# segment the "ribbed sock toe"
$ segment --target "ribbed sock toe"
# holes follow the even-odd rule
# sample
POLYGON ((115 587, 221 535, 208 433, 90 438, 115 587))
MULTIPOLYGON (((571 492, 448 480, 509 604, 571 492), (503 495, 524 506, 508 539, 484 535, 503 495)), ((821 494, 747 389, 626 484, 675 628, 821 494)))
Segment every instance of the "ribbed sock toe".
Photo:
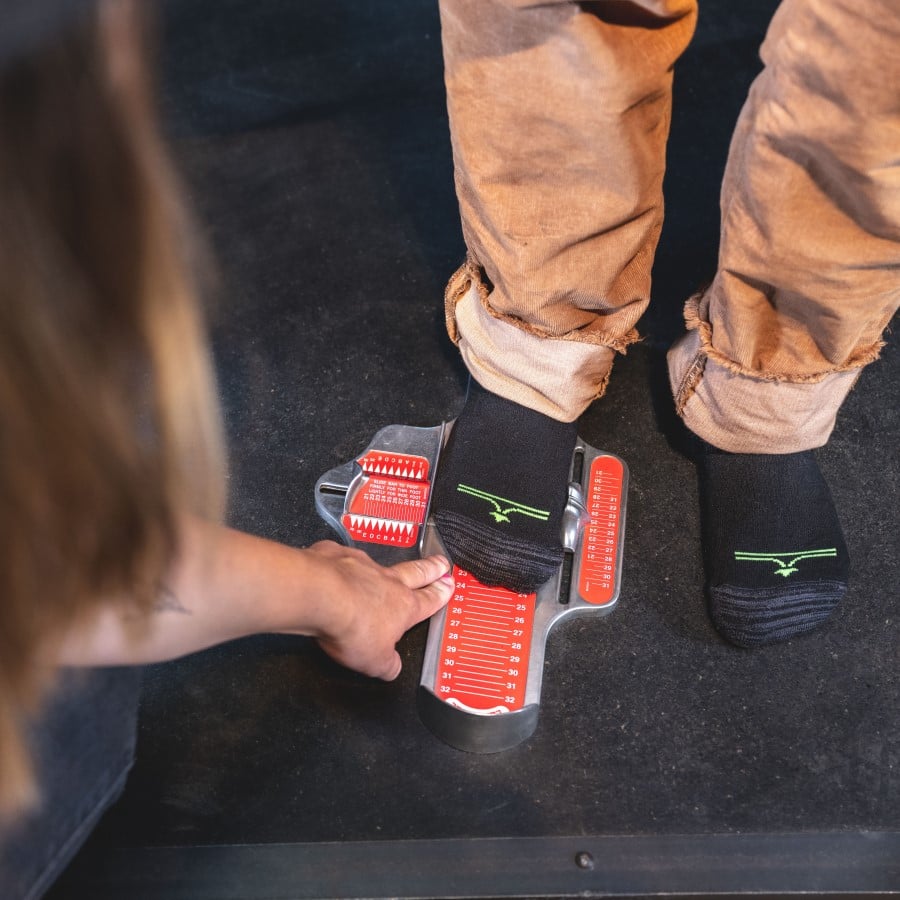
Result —
POLYGON ((501 585, 516 592, 529 593, 548 580, 562 563, 564 555, 562 547, 549 547, 520 538, 512 539, 468 517, 451 511, 443 510, 435 514, 436 524, 451 558, 486 585, 501 585))
POLYGON ((705 445, 699 458, 703 542, 710 616, 721 636, 741 647, 756 647, 789 639, 813 631, 829 618, 846 590, 849 576, 849 557, 832 498, 812 451, 782 455, 730 454, 705 445))
POLYGON ((846 591, 847 583, 824 581, 796 584, 790 588, 748 589, 730 585, 709 588, 710 614, 716 629, 732 643, 745 648, 751 648, 790 639, 812 631, 827 620, 846 591))
POLYGON ((564 560, 560 532, 567 496, 568 476, 577 435, 575 423, 562 423, 486 391, 473 381, 464 409, 456 421, 441 457, 431 506, 439 533, 451 560, 487 585, 499 585, 518 592, 532 592, 549 579, 564 560))

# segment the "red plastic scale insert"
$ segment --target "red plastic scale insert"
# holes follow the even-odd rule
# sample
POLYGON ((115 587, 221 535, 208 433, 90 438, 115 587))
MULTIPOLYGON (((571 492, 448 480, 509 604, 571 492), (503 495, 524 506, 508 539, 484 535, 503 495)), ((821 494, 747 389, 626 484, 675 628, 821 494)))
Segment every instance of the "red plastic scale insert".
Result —
POLYGON ((353 540, 365 543, 375 543, 407 548, 416 545, 421 525, 424 521, 430 488, 429 475, 429 462, 425 457, 377 450, 370 450, 357 460, 364 473, 361 482, 349 501, 349 506, 342 515, 342 524, 353 540))
POLYGON ((520 594, 498 587, 486 587, 464 570, 454 567, 455 593, 447 608, 434 689, 439 699, 465 711, 483 715, 495 715, 519 710, 524 704, 536 598, 536 594, 520 594))
POLYGON ((598 456, 591 463, 588 490, 588 510, 591 521, 586 525, 583 537, 579 590, 581 597, 589 603, 602 606, 613 601, 617 582, 618 548, 622 504, 623 466, 619 460, 610 456, 598 456))

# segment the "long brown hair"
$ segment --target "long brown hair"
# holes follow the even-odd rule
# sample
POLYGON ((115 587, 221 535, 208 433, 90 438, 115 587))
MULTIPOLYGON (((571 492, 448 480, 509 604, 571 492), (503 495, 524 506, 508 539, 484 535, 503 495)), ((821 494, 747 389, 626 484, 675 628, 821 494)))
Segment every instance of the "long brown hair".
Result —
POLYGON ((102 0, 87 19, 64 36, 0 72, 0 811, 20 809, 34 796, 33 778, 22 731, 52 673, 42 671, 35 661, 68 627, 114 601, 144 613, 151 607, 177 544, 177 511, 187 508, 212 516, 221 512, 222 452, 213 378, 186 249, 191 247, 174 180, 159 134, 144 56, 145 29, 135 0, 102 0))

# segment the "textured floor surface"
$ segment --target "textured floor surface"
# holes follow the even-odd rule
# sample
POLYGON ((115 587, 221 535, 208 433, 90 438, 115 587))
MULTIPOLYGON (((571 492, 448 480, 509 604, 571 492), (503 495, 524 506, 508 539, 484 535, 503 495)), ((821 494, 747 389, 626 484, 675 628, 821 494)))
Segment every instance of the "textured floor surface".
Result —
MULTIPOLYGON (((647 339, 618 362, 609 395, 586 414, 580 432, 590 443, 624 457, 631 470, 623 594, 614 616, 565 624, 548 642, 541 722, 532 740, 502 755, 471 756, 442 745, 418 722, 414 699, 426 629, 416 628, 401 644, 405 673, 389 686, 342 671, 303 639, 256 637, 147 671, 136 766, 125 794, 92 838, 93 847, 457 837, 900 829, 900 687, 897 675, 900 599, 897 531, 900 349, 895 335, 845 404, 832 440, 819 456, 838 503, 853 559, 853 584, 833 622, 808 638, 750 653, 727 646, 714 633, 704 611, 695 475, 670 406, 662 353, 679 331, 681 300, 711 274, 716 254, 717 192, 731 127, 758 64, 756 51, 774 2, 708 3, 695 41, 678 70, 667 188, 668 217, 655 269, 654 304, 642 327, 647 339)), ((220 263, 214 335, 232 454, 232 522, 241 528, 301 546, 330 535, 313 511, 313 486, 320 473, 353 457, 385 423, 432 425, 457 414, 466 375, 442 329, 442 283, 462 257, 444 106, 437 11, 423 2, 183 0, 169 4, 165 91, 168 120, 200 220, 220 263)))

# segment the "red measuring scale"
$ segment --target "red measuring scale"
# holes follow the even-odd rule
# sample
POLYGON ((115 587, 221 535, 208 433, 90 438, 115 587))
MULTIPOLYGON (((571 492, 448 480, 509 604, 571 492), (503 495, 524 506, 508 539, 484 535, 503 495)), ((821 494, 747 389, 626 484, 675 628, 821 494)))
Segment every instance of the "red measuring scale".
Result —
POLYGON ((420 527, 424 521, 430 487, 429 477, 429 462, 425 457, 377 450, 370 450, 356 461, 363 470, 363 479, 350 500, 349 507, 342 515, 341 522, 353 540, 365 543, 376 543, 406 548, 414 546, 418 539, 420 527))
POLYGON ((589 481, 587 488, 587 507, 591 521, 586 525, 582 540, 582 552, 578 594, 589 603, 600 606, 611 603, 615 599, 617 579, 619 530, 623 497, 622 492, 624 475, 622 462, 612 456, 598 456, 591 463, 589 481))
POLYGON ((536 598, 536 594, 519 594, 503 588, 484 586, 468 572, 454 565, 455 593, 447 607, 434 688, 434 692, 440 700, 465 711, 485 715, 493 715, 516 711, 524 706, 536 598))

